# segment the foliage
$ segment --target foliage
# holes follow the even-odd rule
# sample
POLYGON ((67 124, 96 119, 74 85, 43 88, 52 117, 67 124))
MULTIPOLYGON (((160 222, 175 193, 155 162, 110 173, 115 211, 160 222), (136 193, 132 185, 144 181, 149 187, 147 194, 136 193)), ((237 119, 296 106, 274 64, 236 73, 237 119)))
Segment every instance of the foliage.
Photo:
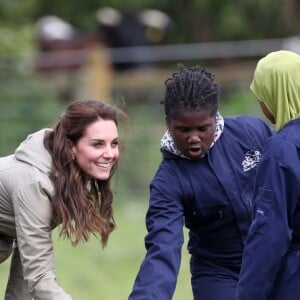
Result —
POLYGON ((298 30, 300 5, 296 0, 245 0, 239 1, 227 0, 223 1, 215 0, 163 0, 159 1, 149 0, 128 0, 125 5, 122 0, 91 0, 87 1, 75 0, 62 2, 58 0, 47 1, 43 0, 28 0, 24 1, 16 0, 8 1, 0 0, 0 17, 2 27, 21 28, 25 25, 32 26, 43 15, 56 15, 70 23, 81 33, 88 33, 95 32, 98 27, 95 15, 98 8, 109 6, 124 11, 137 12, 145 8, 151 8, 161 10, 169 14, 174 23, 174 27, 167 43, 189 43, 205 41, 253 39, 279 37, 299 34, 298 30))
POLYGON ((49 83, 41 78, 37 78, 33 76, 29 76, 11 67, 6 73, 6 78, 2 78, 0 81, 1 96, 0 97, 0 125, 0 155, 6 155, 12 152, 17 145, 26 137, 26 135, 42 127, 51 126, 56 120, 65 104, 58 101, 57 99, 56 90, 51 87, 49 83))
POLYGON ((7 24, 5 25, 13 27, 16 26, 21 26, 25 24, 26 23, 31 23, 32 21, 33 16, 33 12, 39 0, 28 0, 24 1, 20 0, 14 0, 8 1, 4 0, 0 0, 0 18, 2 25, 7 24))
POLYGON ((206 41, 252 39, 277 37, 291 34, 291 28, 288 28, 287 22, 281 8, 285 4, 283 0, 250 0, 236 1, 228 0, 224 1, 212 0, 194 0, 184 1, 179 0, 173 1, 169 8, 169 15, 175 16, 176 24, 176 36, 174 36, 174 40, 181 43, 201 42, 206 41))
MULTIPOLYGON (((0 40, 0 56, 1 62, 6 59, 13 59, 31 57, 35 52, 35 33, 33 27, 30 25, 25 25, 20 28, 4 26, 0 27, 0 36, 2 37, 0 40)), ((0 77, 2 72, 0 71, 0 77)))

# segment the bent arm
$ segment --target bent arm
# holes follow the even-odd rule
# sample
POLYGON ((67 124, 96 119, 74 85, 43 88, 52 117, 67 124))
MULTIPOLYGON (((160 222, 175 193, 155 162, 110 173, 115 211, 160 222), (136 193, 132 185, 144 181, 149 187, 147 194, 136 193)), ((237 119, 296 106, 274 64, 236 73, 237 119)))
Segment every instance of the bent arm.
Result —
POLYGON ((56 277, 55 273, 53 247, 51 233, 52 205, 47 195, 37 182, 18 190, 13 198, 17 238, 18 245, 24 278, 28 283, 29 289, 35 300, 71 300, 71 297, 60 287, 56 281, 56 277))
POLYGON ((30 294, 27 281, 25 280, 23 276, 22 265, 21 265, 19 253, 17 245, 14 245, 11 262, 10 268, 10 272, 6 289, 5 294, 5 300, 31 300, 32 298, 31 294, 30 294))

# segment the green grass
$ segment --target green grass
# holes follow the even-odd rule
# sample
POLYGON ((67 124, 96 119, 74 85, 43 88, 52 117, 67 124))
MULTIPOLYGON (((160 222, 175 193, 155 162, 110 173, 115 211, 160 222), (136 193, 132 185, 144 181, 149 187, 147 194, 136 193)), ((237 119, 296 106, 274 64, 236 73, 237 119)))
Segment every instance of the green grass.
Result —
MULTIPOLYGON (((141 202, 131 202, 124 199, 114 199, 117 201, 127 201, 125 202, 116 204, 115 215, 117 222, 117 229, 112 233, 107 247, 103 251, 98 240, 94 238, 90 241, 77 247, 72 246, 65 240, 58 240, 58 234, 55 230, 53 236, 54 241, 55 257, 57 276, 57 280, 64 289, 71 294, 74 300, 80 300, 84 299, 91 300, 101 299, 114 300, 124 300, 128 297, 140 264, 145 254, 143 240, 145 233, 144 216, 146 208, 146 199, 141 199, 141 202)), ((176 292, 174 299, 180 300, 185 299, 191 299, 192 297, 190 288, 187 251, 183 248, 183 259, 176 292)), ((0 272, 0 299, 4 299, 4 291, 9 265, 9 260, 1 265, 0 272)))

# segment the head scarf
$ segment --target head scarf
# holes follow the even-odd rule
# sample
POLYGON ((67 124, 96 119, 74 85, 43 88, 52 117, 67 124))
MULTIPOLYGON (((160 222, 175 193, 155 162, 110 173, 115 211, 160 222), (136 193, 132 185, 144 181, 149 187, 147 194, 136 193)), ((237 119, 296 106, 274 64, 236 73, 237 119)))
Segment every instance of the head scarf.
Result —
POLYGON ((280 130, 285 124, 294 119, 300 117, 300 55, 289 51, 279 50, 281 51, 272 52, 267 55, 258 62, 250 88, 257 98, 265 104, 274 117, 276 124, 275 126, 276 130, 280 130))

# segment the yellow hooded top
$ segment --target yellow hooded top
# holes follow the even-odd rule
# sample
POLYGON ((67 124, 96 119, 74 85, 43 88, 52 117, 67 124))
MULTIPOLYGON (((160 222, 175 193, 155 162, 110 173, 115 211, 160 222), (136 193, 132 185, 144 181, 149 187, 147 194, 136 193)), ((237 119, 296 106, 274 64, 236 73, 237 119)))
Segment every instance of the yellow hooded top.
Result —
POLYGON ((275 127, 278 132, 285 124, 294 119, 300 117, 300 55, 289 51, 279 50, 281 51, 272 52, 267 55, 258 62, 250 88, 257 98, 265 104, 274 117, 276 123, 275 127))

